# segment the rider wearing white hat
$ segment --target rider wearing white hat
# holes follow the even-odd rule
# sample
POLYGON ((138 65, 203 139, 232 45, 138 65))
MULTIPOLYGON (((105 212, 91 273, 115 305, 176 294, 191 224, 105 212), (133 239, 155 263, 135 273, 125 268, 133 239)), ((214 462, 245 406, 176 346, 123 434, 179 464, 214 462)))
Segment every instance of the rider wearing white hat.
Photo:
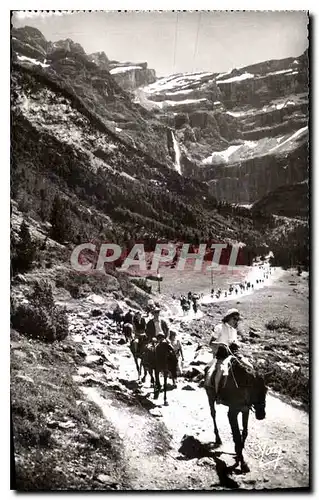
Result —
MULTIPOLYGON (((239 345, 237 334, 237 327, 240 320, 240 314, 237 308, 230 308, 224 315, 221 323, 214 328, 214 333, 210 341, 210 346, 212 349, 214 356, 211 363, 208 364, 207 369, 210 370, 215 362, 215 355, 220 345, 223 344, 230 348, 231 353, 235 354, 242 363, 249 369, 253 369, 253 367, 249 361, 238 353, 239 345)), ((216 394, 218 395, 219 389, 219 384, 222 375, 220 365, 221 361, 217 361, 215 375, 214 379, 215 383, 216 394)))
POLYGON ((238 310, 234 308, 230 308, 225 314, 223 318, 221 323, 217 325, 214 329, 214 333, 210 341, 210 345, 215 354, 219 344, 226 344, 228 347, 232 344, 238 344, 237 332, 237 328, 240 318, 240 314, 238 310))

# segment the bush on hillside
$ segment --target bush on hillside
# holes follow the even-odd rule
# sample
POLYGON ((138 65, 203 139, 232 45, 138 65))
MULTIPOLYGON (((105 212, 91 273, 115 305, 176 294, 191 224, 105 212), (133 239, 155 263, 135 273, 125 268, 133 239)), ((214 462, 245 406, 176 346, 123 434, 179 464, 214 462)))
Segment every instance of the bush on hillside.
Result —
POLYGON ((48 342, 52 342, 56 340, 62 340, 66 338, 68 334, 68 319, 65 309, 55 305, 53 297, 51 285, 47 282, 43 281, 39 281, 34 286, 33 290, 28 297, 28 303, 17 305, 11 302, 11 321, 13 328, 29 337, 48 342))
POLYGON ((304 369, 299 368, 292 371, 283 369, 268 359, 259 371, 261 375, 264 375, 266 384, 272 389, 282 394, 290 397, 298 401, 302 402, 304 409, 309 410, 309 376, 304 369))
POLYGON ((275 330, 286 329, 290 330, 291 328, 291 320, 286 318, 275 318, 271 320, 267 322, 266 322, 265 326, 268 330, 273 331, 275 330))
POLYGON ((152 291, 152 286, 147 284, 147 280, 141 279, 132 279, 131 282, 137 286, 139 288, 143 290, 148 293, 151 293, 152 291))

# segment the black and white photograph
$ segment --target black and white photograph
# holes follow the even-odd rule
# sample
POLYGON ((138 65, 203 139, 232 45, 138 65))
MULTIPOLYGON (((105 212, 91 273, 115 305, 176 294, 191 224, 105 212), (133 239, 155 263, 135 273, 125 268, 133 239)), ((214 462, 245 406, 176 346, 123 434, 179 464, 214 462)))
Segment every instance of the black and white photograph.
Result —
POLYGON ((134 492, 146 491, 187 492, 303 492, 311 490, 311 445, 309 421, 311 410, 309 284, 310 262, 310 146, 309 142, 310 16, 306 10, 76 10, 13 10, 10 17, 10 343, 11 489, 21 492, 71 491, 134 492))

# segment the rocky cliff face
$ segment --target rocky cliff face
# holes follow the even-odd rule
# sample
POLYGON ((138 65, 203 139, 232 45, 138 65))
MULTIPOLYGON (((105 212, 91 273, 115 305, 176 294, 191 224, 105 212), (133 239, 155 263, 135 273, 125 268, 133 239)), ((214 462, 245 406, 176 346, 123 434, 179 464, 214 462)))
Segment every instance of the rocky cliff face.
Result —
POLYGON ((309 188, 308 181, 304 181, 299 183, 284 185, 271 192, 253 204, 251 209, 254 214, 259 212, 279 215, 285 217, 308 217, 309 209, 309 188))
POLYGON ((154 113, 164 122, 176 129, 176 136, 182 151, 181 164, 183 173, 208 182, 212 193, 218 198, 237 203, 250 203, 282 185, 303 181, 308 175, 308 60, 306 53, 299 57, 276 61, 268 61, 223 74, 209 73, 201 73, 177 75, 161 79, 137 92, 136 99, 144 106, 152 104, 154 113))
POLYGON ((110 72, 114 79, 123 89, 128 90, 133 90, 139 87, 151 84, 156 81, 156 75, 155 70, 147 68, 147 63, 140 63, 136 64, 132 63, 120 63, 116 61, 110 61, 109 68, 110 72))

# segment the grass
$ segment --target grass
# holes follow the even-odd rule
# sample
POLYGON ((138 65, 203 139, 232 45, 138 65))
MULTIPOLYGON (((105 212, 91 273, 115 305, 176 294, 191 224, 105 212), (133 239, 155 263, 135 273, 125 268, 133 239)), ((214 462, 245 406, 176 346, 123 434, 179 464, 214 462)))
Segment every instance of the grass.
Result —
POLYGON ((100 483, 96 476, 101 473, 110 475, 116 484, 121 483, 122 468, 120 464, 121 452, 121 442, 111 425, 102 416, 99 409, 92 404, 85 401, 83 395, 73 381, 72 376, 75 371, 75 363, 79 364, 81 358, 76 347, 69 342, 46 344, 28 339, 13 331, 12 338, 14 346, 11 351, 11 397, 15 466, 15 483, 14 488, 20 491, 51 490, 82 490, 114 489, 100 483), (55 422, 72 422, 71 428, 60 428, 55 422))

